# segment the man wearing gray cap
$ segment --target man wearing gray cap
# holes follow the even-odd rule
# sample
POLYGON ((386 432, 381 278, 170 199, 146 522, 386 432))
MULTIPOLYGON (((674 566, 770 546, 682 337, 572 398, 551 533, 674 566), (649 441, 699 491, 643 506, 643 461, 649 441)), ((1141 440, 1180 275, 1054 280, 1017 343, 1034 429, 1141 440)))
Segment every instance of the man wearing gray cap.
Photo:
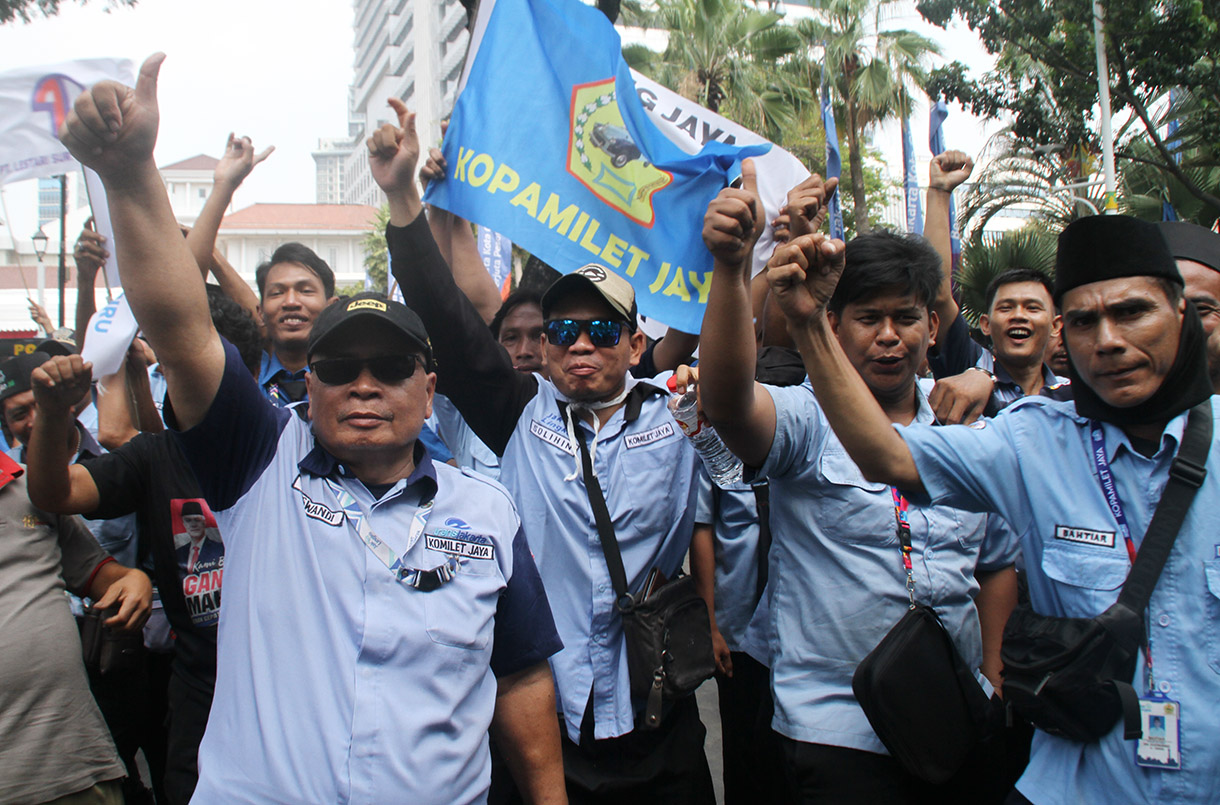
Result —
POLYGON ((974 426, 893 427, 852 371, 826 321, 825 308, 842 270, 843 244, 814 235, 776 250, 768 275, 802 354, 816 394, 837 435, 868 481, 892 485, 915 500, 1001 514, 1021 536, 1033 612, 1058 618, 1092 619, 1113 605, 1141 548, 1173 465, 1175 477, 1200 482, 1144 612, 1139 654, 1124 671, 1139 708, 1106 709, 1105 734, 1089 742, 1037 730, 1028 767, 1009 802, 1062 803, 1214 802, 1220 771, 1220 713, 1214 705, 1220 698, 1220 453, 1212 436, 1204 466, 1179 468, 1174 459, 1190 432, 1216 418, 1199 316, 1182 294, 1183 282, 1157 226, 1124 216, 1095 216, 1075 221, 1059 237, 1054 300, 1061 306, 1075 401, 1026 398, 974 426), (1125 739, 1126 726, 1143 734, 1139 740, 1125 739), (1127 713, 1139 720, 1125 725, 1127 713))
POLYGON ((207 803, 476 803, 485 800, 489 777, 488 728, 496 731, 534 801, 564 801, 552 688, 545 660, 561 646, 512 501, 497 484, 432 461, 418 438, 435 386, 431 345, 417 315, 377 294, 358 294, 320 311, 307 344, 309 412, 276 407, 264 397, 239 356, 214 330, 199 272, 176 226, 152 156, 158 122, 156 84, 162 53, 143 63, 135 90, 105 81, 80 94, 60 134, 72 154, 98 172, 106 187, 121 274, 133 312, 162 363, 168 387, 166 414, 225 538, 224 595, 220 618, 215 697, 199 753, 200 776, 192 801, 207 803))
POLYGON ((1199 225, 1186 222, 1163 222, 1158 225, 1168 244, 1184 282, 1186 298, 1193 303, 1199 314, 1208 343, 1208 356, 1209 374, 1214 390, 1220 393, 1220 306, 1220 235, 1199 225))
POLYGON ((620 552, 628 592, 639 593, 652 569, 668 580, 677 576, 692 537, 696 454, 669 414, 664 379, 638 380, 628 372, 640 359, 646 340, 637 327, 635 296, 631 284, 604 266, 589 264, 559 279, 543 294, 544 358, 550 376, 520 374, 455 283, 431 235, 414 179, 419 150, 412 117, 401 103, 393 99, 400 126, 384 125, 369 141, 371 170, 388 197, 390 218, 387 236, 392 270, 408 302, 429 327, 438 359, 438 390, 450 398, 477 435, 502 458, 500 478, 516 500, 565 648, 550 659, 559 705, 568 795, 572 802, 711 803, 711 778, 703 748, 704 732, 693 696, 673 701, 656 729, 645 728, 643 698, 632 699, 622 621, 612 578, 590 498, 601 488, 620 552))

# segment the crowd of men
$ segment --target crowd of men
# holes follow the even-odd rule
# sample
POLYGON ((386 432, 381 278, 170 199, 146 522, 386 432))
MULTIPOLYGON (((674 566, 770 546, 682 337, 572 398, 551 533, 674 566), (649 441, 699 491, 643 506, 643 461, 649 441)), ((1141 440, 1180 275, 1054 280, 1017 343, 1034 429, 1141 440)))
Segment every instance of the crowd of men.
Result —
POLYGON ((1211 412, 1220 379, 1220 235, 1189 223, 1152 225, 1120 215, 1080 219, 1062 233, 1054 277, 1017 265, 991 282, 976 332, 961 314, 950 283, 949 196, 972 172, 971 158, 953 150, 932 159, 925 237, 878 230, 843 243, 820 232, 834 182, 812 176, 790 190, 779 221, 764 221, 752 163, 709 204, 701 229, 714 266, 702 333, 645 338, 632 285, 604 265, 573 266, 539 293, 523 288, 503 301, 482 265, 467 221, 423 204, 419 182, 447 181, 440 151, 423 155, 406 106, 368 140, 370 170, 389 201, 389 265, 407 304, 368 292, 337 298, 332 270, 303 244, 284 244, 256 271, 257 296, 214 247, 232 193, 262 159, 248 139, 230 136, 212 194, 191 231, 178 228, 152 158, 158 130, 158 54, 144 63, 134 89, 105 81, 80 94, 60 137, 105 183, 115 243, 87 229, 76 246, 86 328, 94 274, 112 246, 140 334, 117 374, 97 379, 76 346, 56 342, 0 365, 0 419, 14 449, 0 464, 0 803, 382 803, 714 803, 700 712, 693 696, 665 698, 658 715, 632 687, 616 573, 633 593, 690 572, 708 608, 723 747, 725 803, 1090 802, 1214 802, 1220 777, 1220 530, 1215 523, 1220 474, 1208 471, 1152 596, 1134 690, 1172 719, 1172 749, 1155 769, 1120 725, 1089 743, 1034 730, 1004 707, 1003 628, 1020 600, 1044 615, 1091 618, 1113 603, 1137 554, 1193 407, 1211 412), (959 656, 992 702, 986 734, 949 781, 932 782, 890 754, 852 687, 856 668, 915 602, 934 606, 959 656), (742 482, 714 484, 668 409, 671 393, 695 387, 705 414, 744 467, 742 482), (76 616, 98 610, 115 636, 143 627, 145 650, 121 668, 82 662, 76 616), (771 225, 779 242, 763 273, 751 277, 754 242, 771 225), (142 750, 152 779, 146 791, 135 756, 142 750))

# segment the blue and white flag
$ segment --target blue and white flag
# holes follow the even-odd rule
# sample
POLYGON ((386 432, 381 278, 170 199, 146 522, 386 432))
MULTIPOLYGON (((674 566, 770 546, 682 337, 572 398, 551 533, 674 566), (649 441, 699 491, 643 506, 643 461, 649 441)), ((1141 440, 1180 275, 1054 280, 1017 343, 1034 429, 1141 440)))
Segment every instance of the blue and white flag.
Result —
MULTIPOLYGON (((1177 88, 1171 88, 1169 96, 1169 109, 1170 119, 1167 126, 1167 141, 1166 146, 1173 154, 1174 161, 1181 163, 1181 154, 1177 152, 1182 146, 1181 140, 1177 139, 1177 132, 1179 128, 1179 123, 1177 117, 1179 110, 1176 108, 1181 94, 1177 88)), ((1168 200, 1167 189, 1163 190, 1167 195, 1162 199, 1163 221, 1173 222, 1179 219, 1175 210, 1168 200)))
MULTIPOLYGON (((936 156, 946 151, 943 124, 948 115, 948 107, 943 99, 936 102, 930 113, 930 123, 929 144, 932 155, 936 156)), ((949 221, 951 240, 952 270, 956 271, 960 259, 961 245, 956 220, 956 207, 954 199, 950 196, 949 221)))
POLYGON ((442 148, 449 166, 447 180, 430 184, 424 200, 503 234, 563 272, 591 262, 606 264, 634 285, 640 311, 687 332, 699 331, 711 280, 711 258, 701 239, 702 220, 709 201, 737 174, 740 159, 767 152, 769 145, 736 146, 715 139, 693 154, 684 152, 649 120, 621 52, 619 36, 602 12, 577 0, 499 0, 481 3, 464 80, 442 148))
MULTIPOLYGON (((821 94, 821 109, 826 141, 826 178, 841 178, 841 158, 837 130, 829 96, 823 83, 821 94)), ((845 239, 845 233, 840 201, 840 195, 837 191, 831 197, 828 203, 828 214, 829 232, 832 238, 845 239)))
POLYGON ((502 290, 508 277, 512 270, 512 241, 501 234, 485 226, 479 226, 477 239, 479 253, 482 260, 497 288, 502 290))
POLYGON ((919 184, 918 180, 915 155, 910 126, 909 118, 903 117, 901 126, 903 157, 903 177, 906 218, 908 233, 922 234, 924 226, 919 184))

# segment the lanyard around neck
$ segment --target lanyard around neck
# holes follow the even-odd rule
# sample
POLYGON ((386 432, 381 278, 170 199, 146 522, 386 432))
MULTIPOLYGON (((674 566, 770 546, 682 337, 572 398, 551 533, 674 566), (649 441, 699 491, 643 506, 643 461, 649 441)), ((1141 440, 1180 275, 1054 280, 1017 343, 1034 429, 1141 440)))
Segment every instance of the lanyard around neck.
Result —
MULTIPOLYGON (((435 589, 451 580, 458 571, 459 565, 457 558, 451 556, 441 565, 427 570, 411 567, 405 562, 406 554, 395 555, 391 548, 373 532, 369 523, 369 514, 354 496, 331 478, 324 478, 326 483, 344 512, 346 521, 356 535, 383 564, 389 569, 396 579, 413 588, 427 592, 435 589)), ((434 504, 434 498, 429 498, 418 506, 413 516, 408 538, 408 551, 416 544, 423 534, 434 504)))
POLYGON ((891 490, 897 525, 897 533, 901 547, 903 563, 907 578, 906 584, 910 602, 910 609, 916 609, 914 593, 915 585, 911 555, 912 549, 911 529, 909 523, 908 511, 909 505, 907 500, 894 486, 891 490))
POLYGON ((1108 507, 1115 518, 1120 532, 1123 536, 1130 561, 1134 565, 1137 554, 1122 502, 1113 476, 1110 470, 1106 454, 1104 433, 1100 423, 1093 419, 1090 430, 1092 453, 1102 491, 1106 499, 1108 507))

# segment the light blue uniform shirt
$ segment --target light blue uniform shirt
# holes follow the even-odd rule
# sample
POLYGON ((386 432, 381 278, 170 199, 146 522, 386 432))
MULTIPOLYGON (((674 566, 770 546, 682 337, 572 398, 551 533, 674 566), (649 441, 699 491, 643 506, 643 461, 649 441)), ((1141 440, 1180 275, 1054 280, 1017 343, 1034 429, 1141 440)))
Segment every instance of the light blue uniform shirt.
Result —
POLYGON ((433 400, 433 413, 427 423, 452 454, 460 467, 471 469, 489 478, 499 479, 500 471, 500 458, 476 436, 449 398, 436 393, 433 400))
POLYGON ((498 677, 538 664, 560 647, 513 503, 499 484, 430 460, 417 446, 415 472, 377 499, 315 441, 308 424, 294 413, 266 403, 232 345, 226 345, 226 372, 205 420, 178 436, 226 540, 224 595, 219 624, 215 697, 199 756, 200 776, 193 803, 464 803, 485 801, 490 774, 487 732, 495 705, 498 677), (327 478, 361 501, 374 532, 414 568, 429 570, 456 556, 460 567, 450 581, 427 593, 400 583, 351 529, 327 478), (410 543, 411 523, 423 498, 435 496, 425 532, 410 543))
MULTIPOLYGON (((912 452, 929 497, 939 503, 1001 513, 1021 535, 1031 603, 1042 614, 1080 618, 1097 616, 1116 600, 1130 567, 1127 550, 1101 489, 1092 458, 1089 421, 1076 414, 1074 404, 1027 397, 978 427, 908 428, 899 430, 912 452)), ((1220 453, 1214 441, 1207 462, 1208 475, 1192 504, 1150 601, 1149 618, 1155 676, 1161 692, 1181 704, 1181 771, 1148 770, 1134 764, 1136 742, 1123 740, 1121 723, 1097 743, 1082 744, 1036 732, 1030 762, 1017 788, 1034 803, 1215 803, 1220 795, 1220 453)), ((1103 424, 1107 456, 1134 540, 1139 545, 1155 510, 1185 426, 1186 413, 1168 424, 1158 452, 1150 459, 1137 454, 1120 428, 1103 424)), ((1148 690, 1142 654, 1133 681, 1140 694, 1148 690)))
MULTIPOLYGON (((795 740, 887 754, 852 693, 851 679, 858 665, 907 611, 909 600, 891 488, 866 481, 831 429, 807 381, 799 387, 767 387, 775 403, 777 422, 772 448, 757 475, 770 479, 771 491, 772 560, 769 573, 774 585, 770 608, 775 639, 771 666, 775 730, 795 740)), ((935 607, 967 666, 977 669, 983 661, 980 628, 974 600, 979 588, 974 573, 1012 565, 1017 549, 1015 534, 1000 520, 944 506, 918 507, 909 508, 916 601, 935 607)), ((917 421, 932 423, 933 414, 921 392, 917 421)))
POLYGON ((716 624, 730 651, 743 651, 747 628, 756 609, 760 529, 755 495, 748 483, 737 483, 728 488, 715 487, 704 468, 700 464, 698 498, 695 523, 713 525, 715 554, 714 593, 716 624))
MULTIPOLYGON (((551 382, 538 375, 538 392, 523 409, 502 457, 502 477, 516 502, 565 647, 550 659, 558 697, 571 740, 579 741, 581 721, 592 691, 596 739, 625 735, 634 729, 636 708, 631 698, 621 617, 615 607, 616 598, 579 465, 579 448, 571 442, 559 406, 561 397, 551 382), (574 480, 563 480, 577 470, 574 480)), ((669 414, 663 376, 644 382, 628 376, 625 383, 649 391, 635 412, 631 396, 597 432, 593 463, 611 515, 630 590, 637 591, 653 566, 673 579, 688 551, 694 518, 696 453, 669 414)), ((581 421, 591 451, 594 437, 591 426, 581 421)))

